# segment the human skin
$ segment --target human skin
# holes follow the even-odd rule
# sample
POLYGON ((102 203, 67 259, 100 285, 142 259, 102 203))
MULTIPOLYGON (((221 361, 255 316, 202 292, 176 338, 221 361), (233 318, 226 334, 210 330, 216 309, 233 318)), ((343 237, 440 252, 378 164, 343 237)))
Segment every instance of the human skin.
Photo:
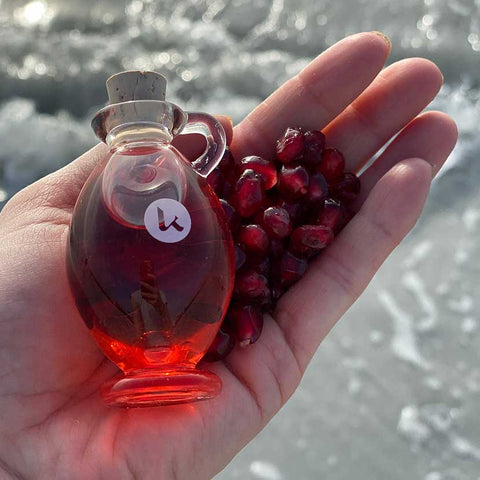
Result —
POLYGON ((361 177, 362 193, 355 205, 356 215, 335 240, 309 267, 306 275, 281 298, 272 318, 266 318, 261 338, 248 348, 236 348, 225 360, 207 366, 223 380, 222 393, 212 400, 190 404, 128 410, 106 407, 98 393, 101 385, 118 373, 118 368, 105 358, 83 324, 70 291, 65 270, 66 247, 72 211, 81 188, 106 151, 100 144, 67 166, 38 181, 16 194, 0 212, 0 413, 0 473, 6 478, 63 479, 211 479, 266 425, 296 389, 311 358, 326 335, 366 287, 381 264, 415 224, 423 208, 432 180, 455 145, 458 133, 451 117, 439 112, 420 113, 438 93, 443 77, 433 62, 417 58, 401 60, 383 69, 391 47, 382 35, 372 32, 347 37, 317 57, 298 75, 283 85, 233 129, 227 118, 221 117, 235 157, 256 154, 272 159, 275 141, 288 125, 324 130, 328 144, 344 152, 348 171, 359 171, 390 138, 401 132, 361 177))

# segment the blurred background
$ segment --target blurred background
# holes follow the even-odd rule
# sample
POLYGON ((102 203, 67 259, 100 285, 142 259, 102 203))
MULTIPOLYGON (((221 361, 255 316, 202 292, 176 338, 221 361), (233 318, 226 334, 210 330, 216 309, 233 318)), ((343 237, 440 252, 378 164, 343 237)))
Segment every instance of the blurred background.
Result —
POLYGON ((169 79, 168 98, 186 109, 231 115, 236 123, 276 87, 295 74, 315 56, 345 35, 366 30, 383 30, 394 43, 389 62, 411 56, 424 56, 436 62, 445 74, 445 86, 431 107, 451 114, 460 128, 460 142, 436 182, 424 213, 413 232, 387 261, 367 290, 319 349, 297 393, 265 430, 235 458, 216 480, 366 479, 480 480, 480 328, 479 317, 480 203, 479 136, 480 114, 480 0, 342 0, 81 0, 0 0, 0 207, 18 189, 69 162, 96 142, 89 126, 92 113, 107 100, 103 81, 111 74, 130 68, 161 70, 169 79))

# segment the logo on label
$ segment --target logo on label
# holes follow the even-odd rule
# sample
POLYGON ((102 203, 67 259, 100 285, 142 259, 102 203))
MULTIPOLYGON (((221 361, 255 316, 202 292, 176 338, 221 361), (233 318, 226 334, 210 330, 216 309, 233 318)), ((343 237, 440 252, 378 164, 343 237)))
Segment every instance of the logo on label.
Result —
POLYGON ((191 218, 188 211, 182 203, 172 199, 165 198, 156 200, 149 205, 146 210, 144 216, 144 224, 149 234, 156 239, 165 243, 175 243, 181 241, 189 234, 191 227, 191 218))

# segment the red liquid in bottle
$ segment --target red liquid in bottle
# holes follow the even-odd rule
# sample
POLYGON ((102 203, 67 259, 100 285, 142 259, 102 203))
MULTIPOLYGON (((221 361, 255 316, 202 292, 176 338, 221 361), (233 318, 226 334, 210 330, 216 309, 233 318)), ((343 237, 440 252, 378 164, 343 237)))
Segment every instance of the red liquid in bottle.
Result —
POLYGON ((234 280, 234 263, 232 239, 221 205, 205 179, 196 173, 188 162, 170 145, 159 148, 154 147, 130 148, 113 154, 106 168, 99 167, 86 184, 75 208, 70 237, 70 249, 67 258, 68 273, 78 308, 88 328, 105 354, 125 372, 126 376, 105 386, 103 394, 108 403, 118 405, 151 405, 182 402, 216 395, 220 387, 219 381, 213 374, 196 370, 195 366, 213 340, 228 307, 234 280), (172 199, 184 205, 191 221, 189 232, 181 241, 166 243, 153 237, 142 222, 147 207, 158 217, 158 224, 153 226, 162 235, 166 232, 176 234, 187 228, 183 217, 165 212, 153 202, 163 198, 172 199))

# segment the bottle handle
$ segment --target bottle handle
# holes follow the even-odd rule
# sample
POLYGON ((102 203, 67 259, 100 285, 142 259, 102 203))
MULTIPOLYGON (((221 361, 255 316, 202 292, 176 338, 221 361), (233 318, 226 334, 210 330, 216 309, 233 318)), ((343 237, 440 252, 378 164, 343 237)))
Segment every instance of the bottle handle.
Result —
POLYGON ((179 135, 190 134, 199 134, 205 137, 207 145, 205 150, 192 164, 195 170, 201 175, 205 177, 209 175, 214 168, 218 165, 224 154, 226 146, 226 135, 223 127, 215 117, 204 113, 196 112, 186 112, 188 116, 187 122, 179 135))

